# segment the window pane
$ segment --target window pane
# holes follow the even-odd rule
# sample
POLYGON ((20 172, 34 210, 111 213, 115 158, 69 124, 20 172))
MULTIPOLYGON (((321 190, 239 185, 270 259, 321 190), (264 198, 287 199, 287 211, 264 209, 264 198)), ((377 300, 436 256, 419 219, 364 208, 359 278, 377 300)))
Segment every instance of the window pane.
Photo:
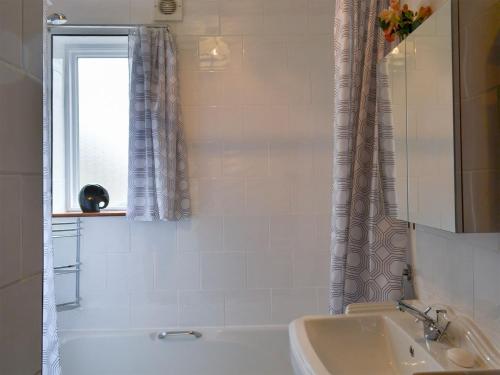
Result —
POLYGON ((128 125, 129 121, 128 101, 129 83, 128 58, 78 58, 79 129, 78 136, 79 188, 86 184, 100 184, 108 190, 110 197, 110 208, 126 208, 127 188, 128 152, 128 125))

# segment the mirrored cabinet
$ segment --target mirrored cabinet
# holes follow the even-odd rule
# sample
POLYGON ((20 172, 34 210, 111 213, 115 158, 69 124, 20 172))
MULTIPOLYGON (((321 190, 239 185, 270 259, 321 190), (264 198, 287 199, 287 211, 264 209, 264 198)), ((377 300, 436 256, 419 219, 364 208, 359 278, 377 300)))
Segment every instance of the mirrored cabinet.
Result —
POLYGON ((463 0, 449 0, 428 19, 385 57, 378 65, 379 92, 390 104, 390 115, 381 116, 381 121, 388 122, 393 131, 395 159, 393 175, 396 182, 397 219, 454 232, 500 232, 500 17, 500 1, 484 0, 471 1, 463 0))

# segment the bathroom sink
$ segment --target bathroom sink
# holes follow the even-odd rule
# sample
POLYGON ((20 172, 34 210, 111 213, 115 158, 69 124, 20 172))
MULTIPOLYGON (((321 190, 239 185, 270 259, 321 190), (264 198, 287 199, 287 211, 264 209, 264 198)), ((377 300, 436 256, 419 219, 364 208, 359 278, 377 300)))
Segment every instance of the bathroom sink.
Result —
MULTIPOLYGON (((334 316, 306 316, 291 322, 289 329, 292 363, 296 375, 412 375, 416 373, 425 373, 445 371, 464 371, 446 358, 446 351, 453 347, 447 339, 442 342, 424 340, 421 322, 416 322, 410 314, 398 311, 393 304, 368 305, 363 304, 344 315, 334 316)), ((486 362, 478 355, 475 369, 483 369, 498 368, 486 362)), ((473 326, 468 333, 485 340, 477 333, 477 327, 473 326)), ((485 354, 495 356, 499 353, 493 352, 485 354)), ((457 329, 449 334, 456 335, 457 329)))

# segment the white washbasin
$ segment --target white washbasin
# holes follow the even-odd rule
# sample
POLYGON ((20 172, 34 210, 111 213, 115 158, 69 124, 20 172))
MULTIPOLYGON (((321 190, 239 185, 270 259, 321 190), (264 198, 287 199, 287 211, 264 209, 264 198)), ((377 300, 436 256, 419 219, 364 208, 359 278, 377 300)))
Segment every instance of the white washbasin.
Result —
MULTIPOLYGON (((361 307, 347 315, 333 316, 307 316, 291 322, 289 329, 292 362, 296 375, 410 375, 423 372, 463 370, 448 360, 445 352, 453 346, 448 342, 431 342, 424 339, 421 323, 416 323, 408 313, 403 313, 386 304, 377 309, 361 307)), ((499 368, 485 362, 478 354, 476 369, 499 368)), ((497 354, 493 351, 484 355, 497 354)), ((456 335, 457 329, 451 333, 456 335)), ((474 326, 472 331, 478 328, 474 326)), ((468 328, 468 334, 472 333, 468 328)))

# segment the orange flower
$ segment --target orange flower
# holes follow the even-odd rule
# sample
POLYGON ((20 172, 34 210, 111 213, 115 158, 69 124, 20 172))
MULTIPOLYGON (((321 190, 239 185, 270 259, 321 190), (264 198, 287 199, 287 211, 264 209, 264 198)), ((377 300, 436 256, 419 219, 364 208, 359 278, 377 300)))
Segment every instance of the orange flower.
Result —
POLYGON ((432 14, 432 10, 430 6, 426 6, 428 7, 420 7, 419 11, 418 12, 418 18, 426 19, 427 18, 432 14))
POLYGON ((391 21, 390 20, 391 15, 391 11, 387 9, 382 11, 381 11, 379 15, 379 18, 387 22, 391 21))
POLYGON ((384 33, 384 36, 385 40, 392 43, 395 39, 395 38, 394 34, 390 33, 384 33))
POLYGON ((400 1, 398 0, 391 0, 390 3, 390 8, 391 8, 396 11, 399 11, 400 9, 400 1))

